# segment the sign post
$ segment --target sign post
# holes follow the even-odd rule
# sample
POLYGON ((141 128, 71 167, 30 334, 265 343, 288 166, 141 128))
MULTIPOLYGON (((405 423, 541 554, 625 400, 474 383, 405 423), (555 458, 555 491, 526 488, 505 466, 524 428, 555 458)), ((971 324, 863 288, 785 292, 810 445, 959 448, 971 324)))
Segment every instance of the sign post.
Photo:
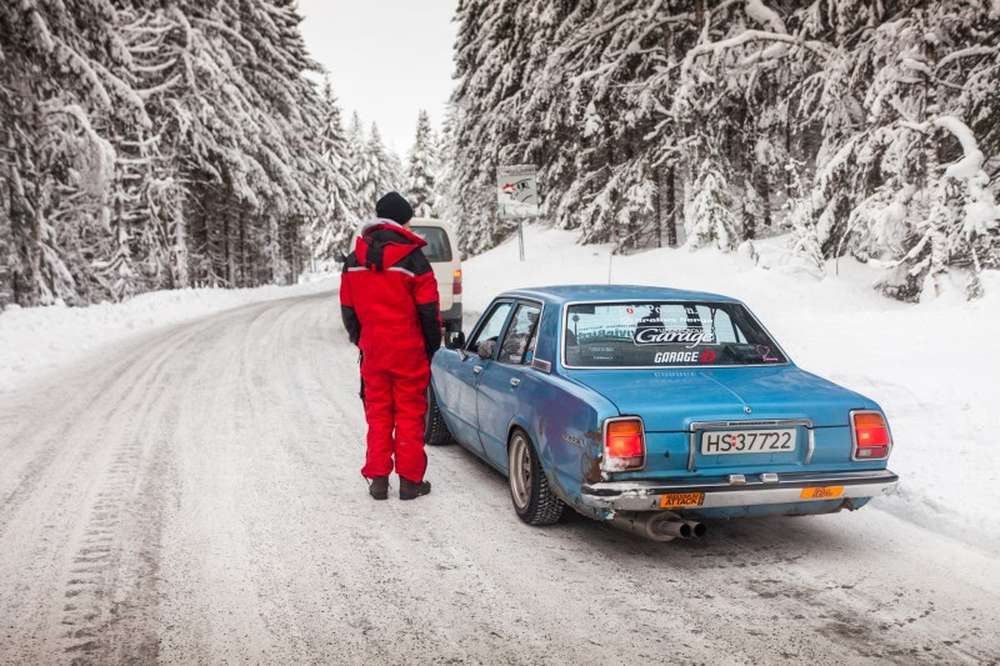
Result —
POLYGON ((538 217, 540 200, 537 183, 537 168, 533 165, 512 165, 497 167, 497 198, 499 215, 501 219, 517 219, 518 226, 519 257, 521 262, 525 260, 523 224, 524 219, 538 217))

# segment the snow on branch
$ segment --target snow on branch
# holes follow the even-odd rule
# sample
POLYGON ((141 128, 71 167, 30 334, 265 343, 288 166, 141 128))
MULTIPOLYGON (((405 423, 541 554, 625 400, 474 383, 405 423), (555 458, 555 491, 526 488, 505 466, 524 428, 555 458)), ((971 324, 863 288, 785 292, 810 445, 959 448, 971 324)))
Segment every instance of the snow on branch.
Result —
POLYGON ((747 0, 745 10, 750 17, 759 23, 770 27, 771 32, 782 34, 787 34, 788 32, 784 22, 778 13, 764 5, 761 0, 747 0))
POLYGON ((114 175, 115 162, 117 157, 116 152, 112 144, 95 131, 87 114, 82 107, 76 104, 71 104, 52 109, 52 113, 60 113, 68 115, 74 119, 83 132, 88 151, 79 156, 84 167, 81 171, 82 188, 90 194, 99 198, 109 191, 114 175))
POLYGON ((978 143, 971 129, 962 121, 955 116, 945 115, 934 119, 932 123, 936 126, 947 130, 959 140, 965 156, 960 160, 946 169, 946 175, 951 177, 960 179, 972 177, 982 170, 985 159, 983 152, 978 148, 978 143))
POLYGON ((988 56, 995 55, 1000 53, 1000 48, 996 47, 990 47, 977 45, 952 52, 940 59, 936 66, 936 69, 941 69, 952 63, 964 58, 988 56))
POLYGON ((830 55, 831 49, 827 44, 813 40, 803 40, 790 35, 758 30, 747 30, 733 37, 715 42, 701 44, 691 49, 686 56, 684 67, 685 72, 689 70, 695 59, 706 54, 718 55, 722 51, 758 41, 768 41, 803 47, 812 51, 825 59, 830 55))

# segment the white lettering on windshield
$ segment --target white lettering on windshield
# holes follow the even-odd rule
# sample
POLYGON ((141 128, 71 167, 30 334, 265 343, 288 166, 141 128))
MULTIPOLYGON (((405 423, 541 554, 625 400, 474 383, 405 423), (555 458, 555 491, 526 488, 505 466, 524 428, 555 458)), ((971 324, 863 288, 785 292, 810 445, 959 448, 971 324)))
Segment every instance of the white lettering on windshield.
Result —
POLYGON ((714 330, 698 328, 669 329, 654 327, 636 329, 633 340, 636 345, 653 345, 687 343, 686 347, 690 349, 699 345, 710 344, 716 344, 714 330))

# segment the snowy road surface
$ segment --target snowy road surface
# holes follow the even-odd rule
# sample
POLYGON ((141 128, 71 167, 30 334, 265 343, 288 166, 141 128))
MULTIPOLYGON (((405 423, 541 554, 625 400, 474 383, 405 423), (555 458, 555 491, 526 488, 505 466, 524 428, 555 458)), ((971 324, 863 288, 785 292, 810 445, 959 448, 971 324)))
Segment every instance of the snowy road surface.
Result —
POLYGON ((0 663, 583 663, 866 663, 998 663, 1000 656, 1000 557, 875 509, 835 516, 711 523, 706 540, 657 545, 578 517, 549 529, 528 528, 516 520, 503 479, 457 446, 429 451, 434 494, 412 503, 371 502, 359 475, 364 427, 356 391, 356 357, 341 328, 335 302, 328 293, 256 304, 141 336, 94 354, 86 362, 0 398, 0 663))

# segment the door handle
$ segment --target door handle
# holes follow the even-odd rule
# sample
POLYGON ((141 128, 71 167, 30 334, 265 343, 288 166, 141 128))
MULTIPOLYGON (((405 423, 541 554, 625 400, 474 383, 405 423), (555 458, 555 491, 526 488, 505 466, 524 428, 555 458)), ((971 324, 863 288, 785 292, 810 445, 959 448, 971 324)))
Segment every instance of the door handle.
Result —
POLYGON ((473 367, 473 373, 477 375, 481 373, 483 369, 483 367, 479 365, 477 365, 473 367))
POLYGON ((516 388, 521 382, 522 381, 518 378, 511 378, 510 380, 510 384, 512 388, 516 388))

